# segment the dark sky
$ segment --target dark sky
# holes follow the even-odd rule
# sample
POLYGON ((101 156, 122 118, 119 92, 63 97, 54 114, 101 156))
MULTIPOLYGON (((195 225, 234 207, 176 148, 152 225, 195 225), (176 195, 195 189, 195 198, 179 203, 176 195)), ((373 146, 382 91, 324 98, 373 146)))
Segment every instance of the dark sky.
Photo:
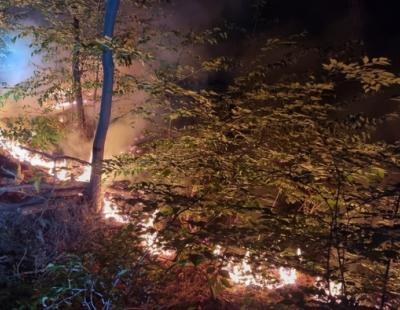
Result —
MULTIPOLYGON (((231 21, 245 28, 254 35, 255 40, 265 40, 265 36, 270 37, 283 37, 308 31, 308 41, 315 47, 328 47, 341 46, 341 43, 355 41, 363 42, 363 53, 373 57, 389 57, 394 65, 390 68, 393 72, 400 71, 400 0, 267 0, 267 4, 260 13, 258 17, 257 27, 254 27, 255 20, 252 5, 258 0, 180 0, 183 4, 180 8, 181 23, 184 25, 209 27, 225 20, 231 21)), ((365 100, 358 101, 351 105, 351 111, 355 113, 365 113, 370 116, 378 116, 398 109, 398 104, 389 98, 399 96, 398 90, 394 89, 365 100)), ((252 53, 247 40, 239 37, 233 38, 228 46, 223 49, 222 54, 229 52, 238 57, 251 57, 252 53)), ((378 137, 389 141, 399 139, 400 126, 396 123, 386 123, 380 128, 378 137)), ((223 75, 210 78, 210 83, 223 86, 229 77, 223 75)), ((346 98, 352 96, 352 92, 346 91, 346 98)), ((353 45, 358 47, 358 42, 353 45)), ((309 61, 306 66, 310 65, 309 61)))
MULTIPOLYGON (((400 0, 312 0, 268 0, 264 8, 257 18, 261 21, 257 22, 257 32, 268 32, 271 28, 282 29, 287 32, 298 33, 306 30, 315 40, 327 43, 330 41, 347 40, 349 36, 365 41, 367 52, 373 56, 383 54, 392 58, 400 54, 400 0)), ((208 25, 224 20, 231 20, 252 31, 254 27, 254 10, 252 6, 259 0, 180 0, 182 22, 188 25, 208 25)))

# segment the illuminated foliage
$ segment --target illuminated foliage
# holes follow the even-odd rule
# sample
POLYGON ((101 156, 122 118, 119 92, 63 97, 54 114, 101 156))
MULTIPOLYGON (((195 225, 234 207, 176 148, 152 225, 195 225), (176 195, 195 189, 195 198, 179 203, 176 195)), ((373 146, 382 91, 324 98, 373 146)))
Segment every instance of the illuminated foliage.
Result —
MULTIPOLYGON (((217 299, 234 283, 228 266, 239 263, 247 277, 263 280, 245 282, 266 288, 277 283, 280 268, 293 268, 310 279, 311 285, 299 288, 296 297, 288 295, 281 304, 272 304, 274 308, 290 303, 305 308, 312 299, 330 307, 340 302, 343 307, 363 306, 398 307, 400 235, 398 231, 400 205, 398 144, 388 144, 373 138, 376 128, 385 118, 375 119, 363 114, 351 114, 346 101, 337 96, 340 84, 356 81, 362 85, 363 95, 399 85, 399 77, 390 71, 389 59, 364 57, 357 63, 343 51, 338 55, 322 55, 320 68, 306 74, 290 74, 291 66, 312 49, 301 46, 304 33, 285 39, 269 39, 257 46, 255 56, 241 63, 224 55, 209 58, 197 57, 198 64, 167 64, 137 47, 150 42, 149 37, 124 32, 113 39, 82 35, 80 50, 87 58, 86 69, 91 70, 98 59, 99 45, 112 49, 119 64, 130 65, 133 60, 148 61, 157 69, 152 79, 144 79, 128 74, 120 75, 114 90, 120 95, 141 90, 153 96, 148 106, 131 109, 155 123, 146 136, 152 141, 140 144, 140 154, 123 154, 104 163, 107 176, 127 177, 123 190, 134 197, 116 197, 130 223, 91 248, 92 253, 82 253, 46 267, 48 285, 39 279, 41 306, 76 305, 95 303, 101 307, 139 305, 143 300, 164 301, 169 291, 165 287, 189 270, 206 281, 210 297, 217 299), (161 264, 150 251, 139 246, 146 240, 140 235, 144 217, 155 217, 154 226, 146 227, 157 247, 177 254, 170 263, 161 264), (204 76, 221 73, 231 76, 226 85, 205 85, 204 76), (276 48, 294 50, 271 63, 267 59, 276 48), (277 78, 272 73, 280 68, 290 72, 277 78)), ((68 70, 40 72, 5 95, 19 98, 40 93, 39 103, 72 93, 67 75, 68 70)), ((22 138, 28 143, 46 146, 57 142, 56 128, 47 118, 38 118, 27 124, 25 120, 9 125, 3 135, 22 138)), ((197 33, 191 30, 188 34, 172 33, 182 54, 195 46, 207 45, 216 46, 229 38, 230 25, 226 28, 217 27, 197 33)), ((55 46, 67 46, 71 53, 78 47, 70 29, 57 24, 63 35, 48 29, 36 28, 25 30, 35 35, 36 52, 51 52, 55 46)), ((65 2, 57 0, 51 10, 41 7, 48 17, 49 11, 64 14, 65 2)), ((90 8, 66 6, 82 18, 90 8)), ((83 83, 87 88, 100 86, 101 78, 95 82, 89 78, 83 83)), ((255 8, 265 5, 265 1, 258 1, 255 8)), ((148 2, 137 1, 140 8, 148 2)), ((180 291, 174 286, 176 297, 180 291)))
MULTIPOLYGON (((119 175, 135 175, 140 181, 131 185, 132 191, 144 191, 152 202, 150 210, 160 210, 157 217, 161 230, 160 242, 167 241, 170 247, 177 250, 177 263, 197 265, 214 257, 222 259, 221 269, 228 258, 242 258, 250 250, 250 261, 268 279, 270 270, 282 266, 294 266, 307 274, 323 278, 327 287, 329 283, 341 283, 337 298, 344 303, 374 305, 381 299, 390 300, 399 289, 396 279, 398 275, 399 236, 395 232, 398 225, 398 187, 391 177, 399 172, 399 159, 393 147, 370 139, 379 120, 347 113, 345 104, 335 101, 336 80, 320 71, 320 78, 313 77, 301 83, 295 80, 270 84, 249 65, 243 64, 241 73, 226 91, 218 92, 207 90, 195 91, 180 86, 181 72, 173 85, 171 75, 161 84, 153 88, 153 94, 161 94, 163 109, 169 110, 165 130, 157 130, 155 140, 144 147, 144 155, 136 156, 123 155, 109 162, 107 172, 119 175), (225 253, 215 256, 215 246, 223 246, 225 253), (302 251, 301 260, 295 252, 299 247, 302 251)), ((366 92, 397 84, 399 79, 396 75, 376 66, 388 65, 388 60, 383 58, 369 60, 365 57, 361 65, 331 60, 324 70, 342 72, 348 80, 359 79, 366 92)), ((328 289, 319 292, 325 300, 334 300, 329 295, 334 293, 328 289)), ((223 64, 219 60, 205 62, 204 70, 208 70, 211 64, 223 64)), ((220 70, 227 70, 221 65, 220 70)))

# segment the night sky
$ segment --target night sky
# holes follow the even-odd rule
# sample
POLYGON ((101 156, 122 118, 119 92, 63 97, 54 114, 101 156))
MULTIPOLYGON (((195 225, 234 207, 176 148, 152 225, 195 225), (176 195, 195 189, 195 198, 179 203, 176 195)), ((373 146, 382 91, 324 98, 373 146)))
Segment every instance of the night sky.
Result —
POLYGON ((309 0, 304 1, 290 0, 269 0, 259 14, 259 22, 255 28, 252 7, 256 1, 236 0, 225 0, 214 1, 206 0, 198 1, 185 1, 182 9, 184 16, 180 17, 187 22, 200 25, 223 20, 231 20, 252 32, 260 34, 273 30, 292 34, 298 32, 307 31, 312 38, 325 44, 334 43, 338 40, 345 40, 352 36, 365 42, 368 54, 393 57, 399 54, 400 44, 400 37, 399 33, 400 21, 398 14, 400 7, 400 1, 391 0, 382 2, 373 0, 339 0, 331 1, 309 0))

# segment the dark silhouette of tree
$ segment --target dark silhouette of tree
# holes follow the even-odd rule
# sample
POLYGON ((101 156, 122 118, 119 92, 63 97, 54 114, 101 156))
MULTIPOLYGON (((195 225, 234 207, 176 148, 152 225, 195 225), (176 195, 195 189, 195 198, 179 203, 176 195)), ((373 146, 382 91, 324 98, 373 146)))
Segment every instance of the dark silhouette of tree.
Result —
POLYGON ((363 30, 363 5, 362 1, 358 0, 351 0, 350 2, 350 6, 351 24, 352 28, 351 34, 354 39, 361 39, 363 30))

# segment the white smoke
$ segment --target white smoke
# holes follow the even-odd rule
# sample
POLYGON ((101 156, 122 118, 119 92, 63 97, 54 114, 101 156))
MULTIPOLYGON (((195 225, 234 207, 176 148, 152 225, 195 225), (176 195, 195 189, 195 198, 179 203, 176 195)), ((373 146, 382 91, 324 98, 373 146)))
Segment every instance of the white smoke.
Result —
POLYGON ((11 40, 17 34, 13 33, 9 33, 1 39, 6 43, 5 53, 5 57, 0 65, 0 82, 3 85, 12 86, 25 80, 32 76, 34 68, 33 64, 35 60, 31 55, 31 49, 29 48, 30 42, 29 38, 11 40))

